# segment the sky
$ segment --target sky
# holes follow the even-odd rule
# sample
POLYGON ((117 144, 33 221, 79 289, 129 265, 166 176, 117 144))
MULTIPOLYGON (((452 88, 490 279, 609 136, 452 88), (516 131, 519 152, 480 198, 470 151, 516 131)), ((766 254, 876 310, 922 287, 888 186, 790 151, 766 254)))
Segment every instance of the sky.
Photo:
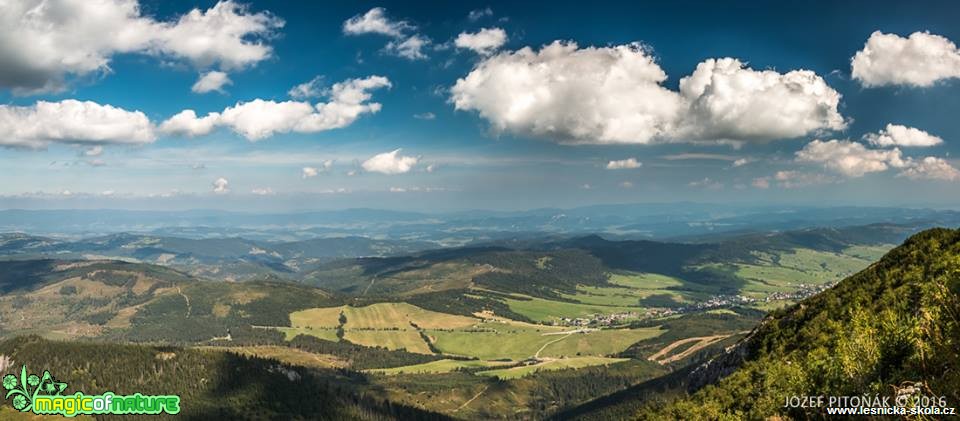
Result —
POLYGON ((153 0, 12 0, 0 9, 0 208, 217 209, 271 211, 365 207, 414 210, 521 209, 614 203, 683 202, 957 207, 960 194, 960 124, 960 49, 960 4, 953 2, 761 2, 724 5, 713 2, 495 2, 168 2, 153 0))

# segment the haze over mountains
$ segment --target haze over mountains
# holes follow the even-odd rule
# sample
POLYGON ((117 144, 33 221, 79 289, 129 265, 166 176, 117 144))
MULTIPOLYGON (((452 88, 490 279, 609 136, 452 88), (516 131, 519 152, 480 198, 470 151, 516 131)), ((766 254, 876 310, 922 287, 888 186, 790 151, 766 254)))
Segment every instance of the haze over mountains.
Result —
POLYGON ((960 220, 960 211, 917 208, 863 207, 760 206, 693 203, 645 204, 600 205, 566 209, 538 209, 526 211, 471 211, 424 213, 369 209, 354 209, 289 213, 252 213, 203 210, 188 211, 68 210, 0 210, 0 232, 17 232, 73 238, 119 233, 131 233, 190 238, 241 237, 252 240, 289 241, 322 237, 360 236, 380 239, 432 241, 439 246, 528 234, 601 234, 618 238, 639 238, 664 239, 723 233, 735 233, 783 230, 821 226, 844 226, 883 223, 917 225, 950 225, 960 220))

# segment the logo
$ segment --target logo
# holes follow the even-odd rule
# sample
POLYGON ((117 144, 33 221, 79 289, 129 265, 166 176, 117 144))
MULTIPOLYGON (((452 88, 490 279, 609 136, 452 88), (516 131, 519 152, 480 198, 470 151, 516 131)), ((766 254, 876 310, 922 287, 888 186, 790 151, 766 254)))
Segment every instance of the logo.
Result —
POLYGON ((59 415, 70 417, 78 415, 122 414, 152 415, 164 413, 177 415, 180 411, 180 397, 176 395, 145 395, 138 393, 131 395, 117 395, 109 391, 99 395, 87 395, 78 391, 71 395, 64 395, 68 384, 54 378, 48 370, 44 370, 42 375, 28 374, 27 366, 23 365, 19 374, 5 374, 2 379, 2 387, 6 390, 5 399, 10 400, 14 409, 24 412, 30 412, 40 415, 59 415))

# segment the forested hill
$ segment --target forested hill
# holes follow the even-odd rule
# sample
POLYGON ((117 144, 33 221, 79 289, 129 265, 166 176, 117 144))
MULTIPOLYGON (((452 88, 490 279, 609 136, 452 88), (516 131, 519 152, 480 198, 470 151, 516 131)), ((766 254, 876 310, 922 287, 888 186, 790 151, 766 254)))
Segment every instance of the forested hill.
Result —
POLYGON ((31 372, 49 371, 59 380, 68 383, 66 395, 80 391, 90 395, 109 391, 119 394, 177 395, 181 397, 181 412, 177 417, 161 415, 150 417, 159 419, 170 418, 197 420, 232 419, 410 420, 444 420, 448 417, 390 402, 379 396, 365 395, 350 386, 349 373, 285 365, 273 360, 242 356, 222 351, 136 345, 52 341, 29 335, 0 342, 0 353, 14 361, 14 369, 25 363, 31 372))
POLYGON ((670 401, 670 393, 659 394, 639 389, 617 401, 607 398, 568 413, 572 418, 605 419, 616 414, 643 419, 763 419, 774 416, 796 419, 820 418, 822 409, 787 409, 783 407, 786 397, 815 395, 842 396, 871 394, 891 395, 903 386, 920 382, 926 396, 945 396, 949 407, 960 406, 960 238, 960 230, 932 229, 915 235, 868 268, 842 281, 834 287, 789 308, 774 312, 746 339, 729 352, 694 370, 684 383, 696 389, 697 380, 727 376, 693 393, 670 401))

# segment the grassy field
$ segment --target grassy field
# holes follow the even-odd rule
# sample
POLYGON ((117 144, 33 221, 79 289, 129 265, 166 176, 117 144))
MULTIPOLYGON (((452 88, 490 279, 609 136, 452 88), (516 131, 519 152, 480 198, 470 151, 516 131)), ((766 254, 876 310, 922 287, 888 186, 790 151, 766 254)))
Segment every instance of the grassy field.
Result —
POLYGON ((430 311, 405 303, 378 303, 363 307, 357 307, 347 306, 309 309, 290 313, 291 327, 336 328, 340 323, 339 319, 341 312, 346 318, 345 329, 412 329, 411 322, 422 328, 437 329, 457 328, 466 327, 477 323, 479 319, 430 311))
POLYGON ((305 327, 335 329, 340 325, 339 316, 344 307, 330 307, 328 308, 313 308, 294 312, 290 314, 291 327, 305 327))
POLYGON ((547 345, 540 353, 540 357, 563 357, 586 356, 592 355, 597 356, 612 355, 622 351, 634 343, 661 335, 665 331, 658 328, 646 328, 642 329, 626 329, 606 330, 584 333, 576 333, 566 336, 561 340, 547 345))
POLYGON ((389 375, 408 374, 433 374, 448 373, 463 368, 491 368, 513 364, 512 362, 471 360, 454 360, 445 359, 422 364, 407 366, 384 369, 376 369, 364 370, 368 373, 389 375))
POLYGON ((540 356, 574 356, 578 353, 582 356, 599 356, 612 354, 622 351, 635 342, 659 335, 662 331, 657 328, 611 330, 604 330, 585 333, 574 333, 569 335, 544 333, 555 333, 517 326, 504 326, 506 327, 481 331, 429 331, 428 334, 435 339, 434 346, 444 352, 459 355, 471 356, 486 360, 504 359, 521 360, 533 357, 540 351, 540 356))
POLYGON ((574 318, 583 317, 593 314, 609 314, 643 310, 635 306, 627 306, 574 303, 550 300, 514 294, 517 299, 502 299, 509 306, 510 310, 536 321, 547 322, 563 317, 574 318))
POLYGON ((274 359, 278 360, 285 363, 309 367, 326 368, 334 368, 347 367, 349 362, 332 355, 322 355, 304 351, 294 348, 279 346, 245 346, 243 347, 198 347, 202 349, 208 349, 223 350, 243 355, 274 359))
POLYGON ((588 357, 578 357, 574 358, 566 358, 550 360, 535 364, 516 367, 477 372, 477 375, 497 377, 504 380, 520 378, 541 371, 571 369, 602 365, 608 365, 627 361, 630 359, 620 358, 588 357))
POLYGON ((382 347, 393 350, 404 349, 409 352, 427 354, 432 354, 432 352, 416 330, 345 330, 344 339, 356 344, 373 347, 382 347))
POLYGON ((849 247, 842 252, 845 255, 856 257, 865 260, 873 262, 877 261, 897 245, 891 244, 884 244, 886 245, 868 246, 853 246, 849 247))
POLYGON ((292 327, 290 328, 284 327, 275 328, 285 334, 285 340, 288 341, 299 335, 305 335, 317 337, 317 338, 332 341, 337 341, 339 340, 336 334, 336 329, 332 328, 319 328, 297 327, 292 327))

